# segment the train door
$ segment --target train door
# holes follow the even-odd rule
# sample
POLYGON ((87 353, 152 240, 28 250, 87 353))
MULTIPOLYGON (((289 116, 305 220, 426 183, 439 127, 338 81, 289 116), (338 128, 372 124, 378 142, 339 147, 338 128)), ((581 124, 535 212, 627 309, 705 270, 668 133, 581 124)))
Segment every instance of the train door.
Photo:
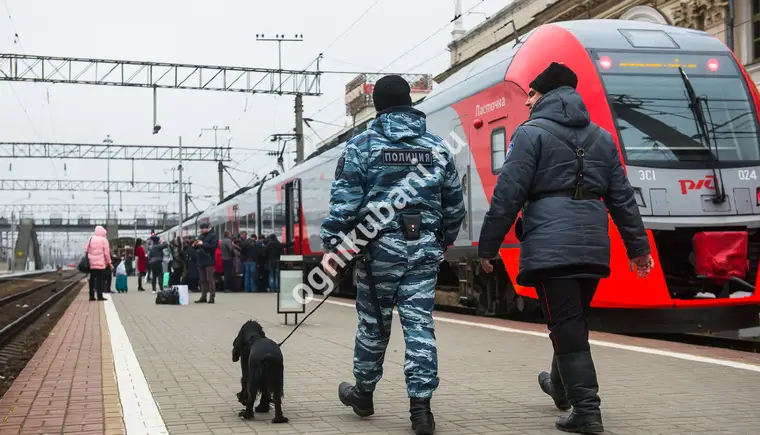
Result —
POLYGON ((301 180, 297 179, 288 183, 284 186, 285 210, 285 243, 287 252, 291 255, 298 255, 302 254, 301 245, 302 223, 300 217, 301 191, 301 180))
POLYGON ((451 130, 455 134, 456 138, 449 138, 450 141, 457 141, 451 145, 455 151, 455 163, 460 178, 465 206, 465 218, 462 224, 461 229, 454 244, 456 246, 471 246, 473 238, 472 217, 471 179, 473 170, 468 140, 468 129, 467 116, 464 115, 452 121, 452 126, 451 130))

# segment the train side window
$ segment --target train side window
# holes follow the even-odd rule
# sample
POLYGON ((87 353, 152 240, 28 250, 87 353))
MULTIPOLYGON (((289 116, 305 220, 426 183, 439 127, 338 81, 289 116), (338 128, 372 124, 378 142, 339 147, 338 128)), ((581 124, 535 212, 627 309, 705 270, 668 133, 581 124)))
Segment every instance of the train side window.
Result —
POLYGON ((268 207, 262 211, 262 230, 267 232, 271 231, 273 225, 272 218, 272 207, 268 207))
POLYGON ((504 163, 506 154, 506 130, 502 126, 493 130, 491 134, 491 146, 492 168, 492 173, 495 174, 499 173, 504 163))
POLYGON ((282 203, 277 203, 279 204, 275 204, 274 213, 274 218, 275 230, 285 226, 285 221, 284 208, 282 203))

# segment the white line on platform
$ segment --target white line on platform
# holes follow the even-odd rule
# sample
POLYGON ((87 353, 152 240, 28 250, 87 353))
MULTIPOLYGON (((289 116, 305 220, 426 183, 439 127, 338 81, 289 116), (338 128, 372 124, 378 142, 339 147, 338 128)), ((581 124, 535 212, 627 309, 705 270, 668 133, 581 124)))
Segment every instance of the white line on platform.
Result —
POLYGON ((120 320, 118 313, 112 300, 108 299, 104 303, 114 361, 120 399, 125 427, 127 435, 168 435, 169 433, 165 425, 125 330, 120 320))
MULTIPOLYGON (((760 366, 756 365, 714 358, 705 357, 683 353, 667 351, 651 348, 627 345, 612 342, 597 340, 589 340, 589 343, 598 346, 630 351, 647 354, 675 358, 695 362, 700 362, 756 372, 760 372, 760 366)), ((481 323, 460 320, 437 316, 434 316, 436 322, 440 322, 477 327, 503 332, 507 332, 546 338, 549 334, 540 332, 505 327, 481 323)), ((355 304, 329 300, 326 303, 347 307, 355 308, 355 304)), ((393 313, 397 313, 396 309, 393 313)))

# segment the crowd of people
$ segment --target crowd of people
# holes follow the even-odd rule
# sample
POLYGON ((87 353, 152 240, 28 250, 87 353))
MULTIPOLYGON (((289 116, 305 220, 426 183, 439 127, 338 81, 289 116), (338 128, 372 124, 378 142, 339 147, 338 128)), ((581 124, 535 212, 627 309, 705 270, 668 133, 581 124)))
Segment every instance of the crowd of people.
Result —
POLYGON ((137 261, 138 283, 138 291, 145 291, 142 278, 151 283, 152 292, 163 290, 164 286, 187 285, 190 292, 203 292, 197 303, 213 303, 217 287, 224 292, 275 292, 279 284, 279 259, 283 252, 283 246, 275 235, 249 235, 244 231, 234 235, 227 231, 219 238, 214 230, 206 224, 201 224, 201 232, 197 238, 186 236, 182 238, 178 237, 168 242, 154 235, 145 241, 137 238, 134 251, 137 261), (164 283, 164 277, 168 273, 168 280, 164 283))
MULTIPOLYGON (((220 240, 213 228, 202 223, 199 236, 195 238, 188 236, 174 239, 168 242, 154 235, 144 241, 138 238, 135 242, 134 257, 127 255, 123 258, 113 255, 104 226, 97 226, 94 234, 88 241, 85 250, 89 263, 89 286, 90 300, 106 300, 103 293, 111 293, 113 278, 119 272, 125 276, 137 275, 138 291, 145 291, 143 281, 150 282, 153 293, 163 290, 165 286, 187 285, 189 291, 203 293, 197 303, 214 303, 217 287, 226 293, 243 291, 248 293, 263 292, 276 292, 279 286, 279 260, 285 248, 274 234, 249 236, 245 231, 235 234, 225 231, 220 240), (133 265, 133 257, 136 261, 136 271, 133 265)), ((127 291, 120 287, 117 279, 117 291, 127 291)))

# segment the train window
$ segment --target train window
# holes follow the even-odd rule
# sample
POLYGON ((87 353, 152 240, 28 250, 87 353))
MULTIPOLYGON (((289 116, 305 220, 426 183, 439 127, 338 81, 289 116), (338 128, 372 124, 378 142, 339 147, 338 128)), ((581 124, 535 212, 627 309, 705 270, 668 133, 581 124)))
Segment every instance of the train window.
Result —
POLYGON ((492 131, 491 137, 492 172, 495 174, 499 173, 504 163, 506 154, 506 130, 503 128, 498 128, 492 131))
POLYGON ((752 0, 752 26, 751 31, 753 42, 753 63, 760 59, 760 1, 756 0, 752 0))
POLYGON ((273 226, 272 215, 272 207, 268 207, 262 211, 262 230, 266 233, 270 232, 273 226))
MULTIPOLYGON (((760 144, 749 93, 742 78, 736 70, 730 57, 714 55, 679 57, 697 96, 703 97, 702 107, 707 123, 710 146, 706 145, 688 99, 684 81, 678 69, 666 63, 674 56, 654 54, 649 64, 643 65, 638 63, 622 68, 617 67, 618 60, 613 61, 610 69, 600 69, 627 162, 697 162, 706 164, 714 160, 716 151, 721 162, 743 162, 760 160, 760 144)), ((627 54, 604 54, 613 59, 627 54)))
POLYGON ((282 203, 277 203, 279 204, 275 204, 274 213, 274 222, 275 230, 285 226, 285 217, 284 208, 282 203))

